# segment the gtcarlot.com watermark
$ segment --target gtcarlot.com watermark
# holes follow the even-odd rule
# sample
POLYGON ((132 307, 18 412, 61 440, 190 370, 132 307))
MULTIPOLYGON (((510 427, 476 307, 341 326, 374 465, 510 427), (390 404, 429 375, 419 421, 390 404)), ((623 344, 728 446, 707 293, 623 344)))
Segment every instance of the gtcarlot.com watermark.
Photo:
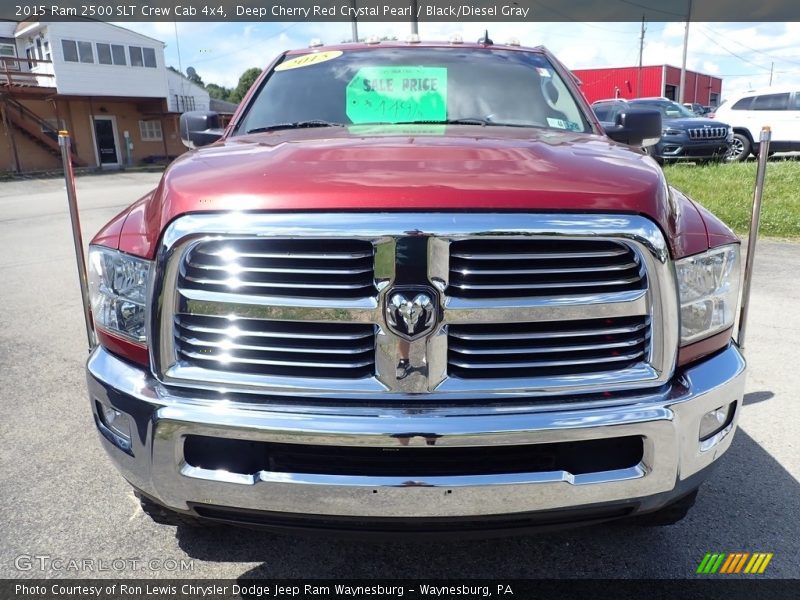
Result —
POLYGON ((193 559, 156 558, 126 557, 118 557, 110 559, 100 558, 69 558, 38 554, 23 554, 15 557, 14 564, 16 569, 20 571, 37 572, 46 572, 50 571, 82 573, 148 571, 166 571, 170 572, 193 571, 194 567, 193 559))

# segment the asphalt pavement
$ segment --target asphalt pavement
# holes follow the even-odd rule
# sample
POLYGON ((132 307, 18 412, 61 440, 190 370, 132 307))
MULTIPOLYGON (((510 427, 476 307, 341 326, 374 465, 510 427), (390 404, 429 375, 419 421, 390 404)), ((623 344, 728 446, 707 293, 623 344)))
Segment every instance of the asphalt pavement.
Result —
MULTIPOLYGON (((746 352, 750 367, 741 421, 733 446, 702 490, 692 514, 676 526, 650 529, 614 524, 551 533, 478 541, 433 540, 372 542, 274 534, 230 528, 198 530, 157 525, 142 513, 129 488, 107 458, 96 435, 86 394, 84 367, 87 351, 63 181, 51 179, 0 183, 0 379, 2 390, 0 421, 0 577, 193 577, 197 578, 284 577, 444 577, 457 578, 572 577, 691 578, 705 552, 763 551, 775 554, 764 576, 800 578, 800 421, 798 349, 800 338, 800 243, 760 240, 746 352)), ((122 208, 156 185, 158 173, 123 173, 78 178, 82 225, 87 239, 122 208)))

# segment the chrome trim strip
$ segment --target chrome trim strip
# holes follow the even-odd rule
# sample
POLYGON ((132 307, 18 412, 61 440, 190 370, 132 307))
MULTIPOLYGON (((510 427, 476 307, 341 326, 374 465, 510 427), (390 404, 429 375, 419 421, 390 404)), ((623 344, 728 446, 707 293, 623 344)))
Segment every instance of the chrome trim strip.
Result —
POLYGON ((364 399, 378 391, 400 398, 410 394, 428 400, 571 394, 662 387, 674 370, 677 353, 678 313, 674 271, 665 239, 656 224, 644 217, 635 215, 432 213, 235 213, 192 214, 178 218, 166 228, 156 259, 150 306, 155 307, 148 325, 153 372, 163 382, 174 386, 296 396, 344 395, 364 399), (630 368, 581 377, 555 376, 550 377, 462 380, 447 376, 447 331, 450 324, 512 322, 630 316, 648 314, 651 318, 651 338, 644 361, 630 368), (376 328, 376 376, 363 379, 296 378, 222 372, 186 364, 178 359, 172 333, 174 313, 183 313, 277 320, 375 324, 376 328), (369 241, 374 247, 374 285, 378 295, 350 300, 261 296, 176 289, 175 283, 185 254, 198 242, 267 236, 290 238, 312 237, 369 241), (447 297, 450 243, 480 236, 499 239, 542 238, 597 240, 626 244, 647 272, 648 289, 624 292, 500 300, 470 300, 447 297), (394 279, 396 240, 413 231, 413 235, 428 236, 429 281, 440 293, 441 325, 426 338, 411 342, 410 354, 421 360, 407 377, 400 379, 394 373, 400 354, 399 338, 386 326, 382 305, 394 279))

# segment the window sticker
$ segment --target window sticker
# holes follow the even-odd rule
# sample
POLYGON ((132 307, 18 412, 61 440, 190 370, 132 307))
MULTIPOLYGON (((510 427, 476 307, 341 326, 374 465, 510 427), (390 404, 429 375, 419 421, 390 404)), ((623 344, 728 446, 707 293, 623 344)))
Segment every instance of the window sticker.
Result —
POLYGON ((283 62, 273 69, 276 71, 282 71, 305 67, 321 63, 337 58, 343 54, 343 52, 338 50, 336 51, 331 51, 305 54, 283 62))
POLYGON ((581 131, 581 127, 580 124, 567 120, 552 118, 547 117, 547 122, 550 127, 568 130, 573 131, 581 131))
POLYGON ((392 123, 418 121, 444 121, 447 117, 447 69, 442 67, 366 67, 359 69, 346 87, 346 114, 354 124, 369 123, 392 123))

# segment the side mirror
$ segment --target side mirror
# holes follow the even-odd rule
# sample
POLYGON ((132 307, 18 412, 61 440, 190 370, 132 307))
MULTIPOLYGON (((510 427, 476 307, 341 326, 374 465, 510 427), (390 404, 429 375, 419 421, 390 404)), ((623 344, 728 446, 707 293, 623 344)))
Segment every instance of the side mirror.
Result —
POLYGON ((615 141, 638 147, 652 146, 658 143, 662 134, 662 117, 660 111, 648 109, 629 109, 618 114, 613 125, 606 129, 607 135, 615 141))
POLYGON ((184 145, 192 149, 210 144, 220 139, 224 131, 220 126, 220 121, 218 113, 211 111, 189 111, 180 115, 180 129, 181 139, 184 145))

